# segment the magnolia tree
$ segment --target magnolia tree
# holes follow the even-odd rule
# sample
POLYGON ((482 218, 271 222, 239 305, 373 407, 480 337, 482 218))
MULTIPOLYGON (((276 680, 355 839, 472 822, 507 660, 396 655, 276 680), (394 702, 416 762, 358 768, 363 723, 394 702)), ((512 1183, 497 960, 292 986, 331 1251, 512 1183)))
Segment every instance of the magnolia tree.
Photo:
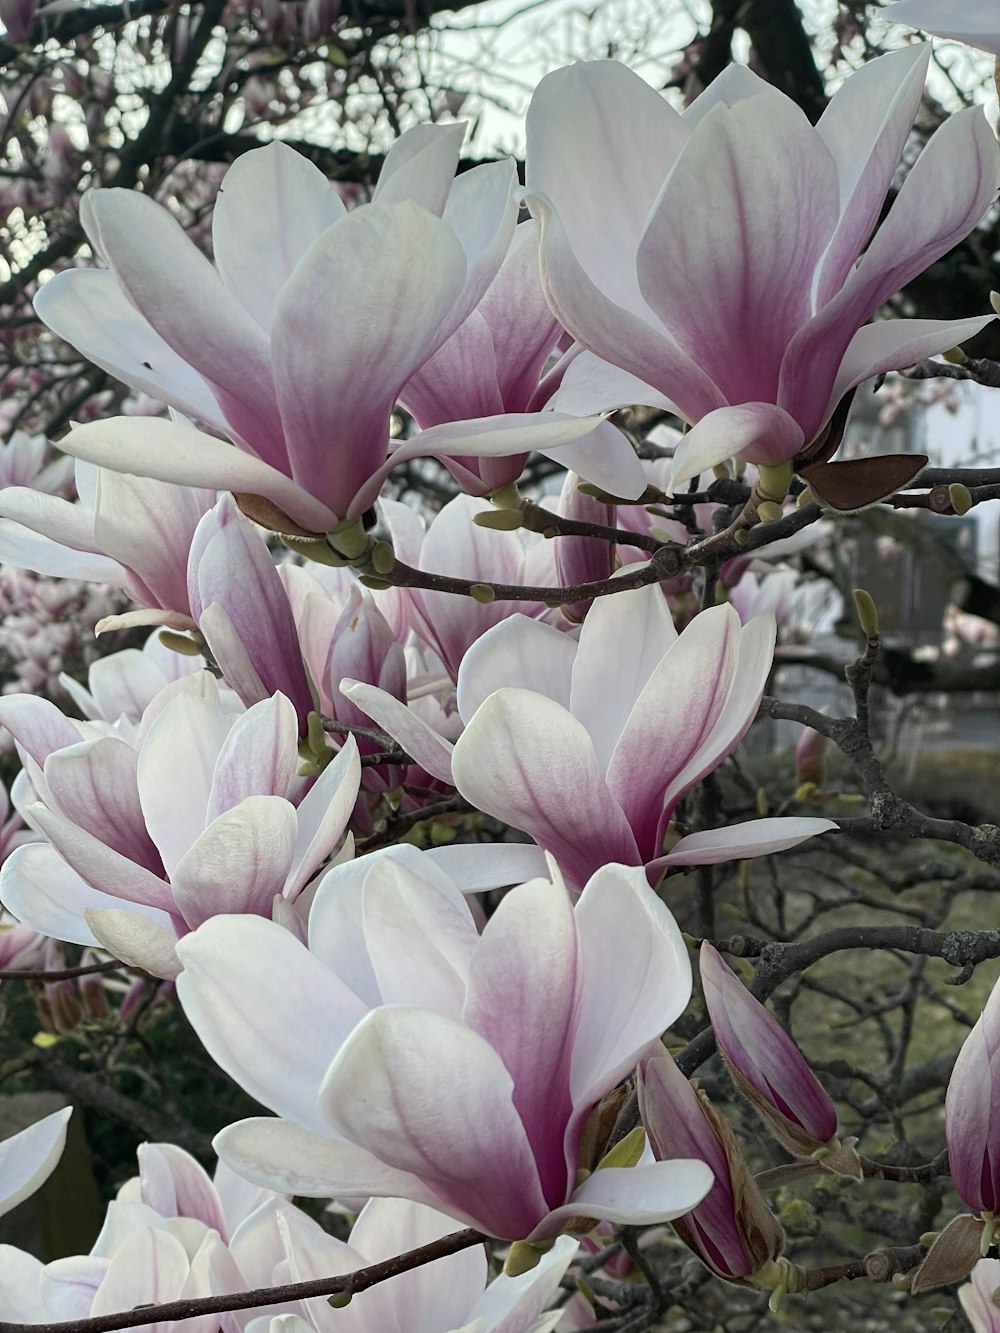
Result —
MULTIPOLYGON (((899 792, 878 739, 879 690, 917 662, 883 643, 876 600, 854 590, 855 643, 841 712, 774 696, 778 627, 837 564, 861 517, 921 509, 956 518, 1000 495, 1000 469, 932 466, 924 453, 841 452, 856 390, 873 379, 999 382, 988 259, 1000 180, 1000 149, 984 110, 928 101, 942 62, 914 27, 1000 54, 1000 19, 992 2, 903 0, 878 16, 892 49, 875 57, 856 5, 840 16, 829 96, 794 6, 744 5, 687 49, 667 97, 619 60, 585 60, 544 74, 527 106, 524 161, 463 159, 462 96, 427 95, 419 39, 435 8, 295 3, 98 6, 6 0, 8 266, 1 548, 8 681, 0 708, 14 778, 0 836, 5 1087, 63 1090, 101 1141, 107 1215, 90 1252, 56 1257, 0 1245, 0 1333, 189 1329, 204 1333, 537 1333, 541 1330, 748 1328, 786 1301, 796 1326, 940 1327, 943 1316, 1000 1331, 1000 996, 977 965, 999 957, 1000 834, 994 824, 941 816, 899 792), (796 726, 787 762, 742 745, 759 717, 796 726), (724 25, 744 25, 757 53, 750 66, 718 59, 724 25), (946 266, 966 253, 985 254, 978 287, 946 266), (969 304, 946 310, 923 293, 950 284, 969 304), (768 41, 776 13, 791 44, 783 66, 768 41)), ((67 1136, 68 1107, 0 1143, 0 1210, 29 1199, 57 1164, 67 1136)))

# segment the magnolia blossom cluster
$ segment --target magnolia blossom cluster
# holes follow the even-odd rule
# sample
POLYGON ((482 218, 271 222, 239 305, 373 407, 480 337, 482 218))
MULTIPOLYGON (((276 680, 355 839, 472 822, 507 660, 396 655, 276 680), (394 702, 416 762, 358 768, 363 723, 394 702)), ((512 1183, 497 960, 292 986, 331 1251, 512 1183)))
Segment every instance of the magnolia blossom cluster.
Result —
MULTIPOLYGON (((131 388, 172 410, 79 424, 60 444, 77 459, 73 500, 18 472, 0 494, 0 557, 15 568, 120 590, 97 633, 152 627, 155 637, 59 678, 79 717, 32 689, 0 698, 0 719, 22 760, 11 798, 29 833, 2 860, 0 899, 26 930, 108 954, 169 982, 214 1061, 274 1114, 230 1124, 215 1141, 223 1165, 214 1184, 175 1148, 148 1145, 90 1255, 44 1265, 17 1251, 0 1252, 0 1290, 21 1319, 48 1321, 362 1267, 466 1224, 507 1246, 507 1273, 488 1285, 481 1248, 378 1287, 335 1316, 322 1301, 230 1318, 226 1326, 258 1333, 407 1328, 436 1333, 554 1328, 554 1291, 583 1236, 602 1224, 674 1223, 678 1236, 723 1279, 772 1290, 795 1284, 780 1225, 762 1201, 726 1123, 672 1061, 661 1040, 692 998, 688 947, 670 908, 674 869, 782 852, 837 828, 832 820, 784 816, 702 828, 690 793, 733 755, 753 723, 772 669, 778 617, 790 598, 788 571, 739 559, 720 570, 723 604, 703 607, 693 575, 650 578, 651 514, 630 510, 734 459, 779 512, 795 470, 834 508, 878 499, 926 460, 874 460, 861 485, 833 461, 853 391, 864 380, 956 345, 993 319, 869 321, 888 299, 973 229, 1000 188, 997 142, 977 109, 950 118, 917 158, 886 217, 880 215, 919 106, 929 52, 918 45, 867 64, 842 87, 814 128, 791 100, 735 65, 681 114, 628 69, 609 60, 558 71, 541 82, 529 110, 526 192, 509 161, 457 173, 462 125, 416 125, 391 145, 372 198, 351 207, 307 159, 277 140, 237 159, 214 203, 211 263, 172 214, 143 192, 87 190, 79 215, 98 266, 63 270, 42 285, 35 308, 52 331, 131 388), (400 462, 436 457, 462 491, 429 520, 380 494, 400 462), (644 462, 609 413, 636 404, 673 411, 688 427, 665 466, 644 462), (510 838, 420 850, 395 838, 446 809, 499 822, 510 838), (516 486, 533 451, 566 470, 554 511, 525 504, 516 486), (287 1201, 290 1193, 337 1200, 360 1215, 347 1242, 337 1241, 287 1201), (626 1106, 633 1076, 642 1124, 626 1106)), ((708 945, 700 967, 708 1012, 733 1079, 786 1151, 857 1177, 858 1159, 838 1141, 836 1110, 791 1039, 708 945)), ((957 1073, 947 1129, 970 1206, 998 1211, 957 1073)), ((46 1121, 0 1160, 0 1183, 16 1201, 44 1175, 57 1151, 65 1120, 46 1121)))
MULTIPOLYGON (((346 1241, 339 1241, 282 1194, 257 1188, 219 1164, 213 1180, 189 1154, 171 1144, 144 1144, 138 1151, 139 1174, 125 1183, 108 1207, 101 1231, 90 1253, 45 1263, 8 1245, 0 1250, 0 1300, 6 1318, 27 1322, 82 1319, 180 1299, 192 1299, 349 1273, 435 1241, 453 1229, 449 1218, 420 1203, 375 1199, 362 1209, 346 1241)), ((241 1311, 225 1325, 249 1333, 369 1333, 394 1329, 425 1333, 538 1333, 555 1328, 561 1312, 544 1313, 556 1298, 559 1282, 577 1251, 577 1242, 564 1236, 527 1275, 488 1280, 488 1263, 482 1246, 444 1257, 356 1296, 348 1310, 332 1310, 326 1300, 294 1301, 241 1311)), ((53 1169, 63 1149, 70 1110, 57 1112, 0 1145, 0 1212, 7 1211, 33 1192, 53 1169)), ((216 1333, 220 1319, 213 1315, 156 1325, 167 1333, 180 1328, 216 1333)))

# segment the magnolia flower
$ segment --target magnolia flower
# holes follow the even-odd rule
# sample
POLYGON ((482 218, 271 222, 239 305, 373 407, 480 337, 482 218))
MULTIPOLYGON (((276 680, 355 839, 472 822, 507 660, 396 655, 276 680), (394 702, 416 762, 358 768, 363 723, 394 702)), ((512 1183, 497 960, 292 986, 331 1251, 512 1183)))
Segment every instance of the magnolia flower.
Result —
POLYGON ((167 211, 139 192, 109 189, 84 192, 81 224, 109 271, 75 269, 52 277, 35 299, 40 317, 99 366, 226 436, 228 442, 167 420, 114 419, 81 427, 62 443, 69 452, 121 471, 241 493, 254 515, 282 532, 321 533, 362 518, 394 463, 420 454, 508 454, 575 441, 599 424, 547 413, 545 421, 492 416, 439 426, 395 447, 388 461, 390 416, 403 386, 472 313, 490 285, 511 242, 517 213, 516 177, 512 161, 485 164, 454 178, 464 125, 420 125, 404 134, 388 153, 373 200, 349 213, 335 189, 308 160, 278 141, 241 156, 227 172, 213 217, 214 268, 167 211))
POLYGON ((558 874, 510 889, 480 936, 464 897, 429 855, 404 847, 329 871, 317 893, 309 916, 309 948, 268 921, 217 917, 178 946, 184 967, 177 989, 187 1015, 216 1062, 281 1118, 242 1121, 219 1134, 216 1151, 241 1175, 274 1188, 323 1197, 398 1196, 429 1205, 494 1236, 512 1240, 549 1240, 579 1217, 644 1223, 669 1219, 693 1207, 710 1184, 707 1171, 697 1162, 597 1169, 609 1127, 585 1133, 595 1107, 633 1068, 645 1049, 682 1012, 690 993, 690 967, 678 927, 637 869, 604 866, 585 887, 575 910, 558 874), (257 1019, 251 1032, 242 1020, 246 976, 254 975, 257 1019), (323 1013, 322 1025, 302 1025, 302 1013, 323 1013))
MULTIPOLYGON (((495 512, 489 503, 463 494, 447 502, 426 527, 410 508, 392 500, 381 502, 397 553, 409 563, 428 572, 520 585, 553 581, 552 544, 527 531, 503 531, 475 524, 476 515, 495 512)), ((451 682, 456 682, 461 662, 471 645, 488 630, 516 613, 542 619, 548 610, 540 603, 496 599, 486 602, 425 589, 411 588, 389 590, 401 608, 401 620, 439 657, 451 682)))
POLYGON ((830 1099, 817 1080, 800 1051, 775 1018, 750 993, 707 940, 701 946, 700 967, 705 999, 716 1040, 736 1085, 747 1096, 781 1145, 797 1156, 809 1156, 830 1143, 837 1131, 837 1113, 830 1099))
POLYGON ((1000 15, 993 0, 899 0, 882 8, 881 14, 885 19, 919 29, 938 37, 956 40, 1000 56, 1000 15))
POLYGON ((1000 1212, 1000 987, 998 983, 994 988, 980 1017, 961 1048, 948 1085, 945 1103, 945 1127, 950 1169, 956 1191, 967 1205, 992 1217, 1000 1212))
POLYGON ((662 855, 669 819, 680 798, 734 750, 754 720, 772 660, 775 627, 773 616, 760 616, 744 627, 730 606, 703 611, 678 637, 665 599, 655 585, 597 599, 584 621, 578 641, 550 626, 514 614, 485 634, 464 656, 458 677, 457 706, 466 728, 453 748, 413 713, 373 688, 346 682, 342 688, 432 774, 452 783, 476 807, 527 833, 556 858, 564 875, 579 888, 607 861, 647 866, 655 873, 667 865, 697 864, 780 850, 835 826, 828 820, 770 819, 689 836, 662 855))
MULTIPOLYGON (((562 360, 547 374, 542 373, 565 333, 548 306, 540 283, 537 224, 531 219, 516 229, 511 247, 494 280, 477 307, 435 354, 414 374, 400 392, 401 403, 424 429, 465 418, 508 417, 513 425, 521 413, 526 427, 535 413, 540 427, 545 427, 546 409, 562 378, 562 360)), ((561 446, 555 456, 563 465, 576 470, 589 481, 626 498, 636 499, 645 488, 641 464, 624 436, 611 423, 603 423, 577 443, 561 446)), ((510 456, 465 457, 442 455, 442 460, 468 494, 483 495, 518 481, 527 458, 526 450, 510 456)), ((544 438, 539 431, 539 450, 545 453, 544 438)))
POLYGON ((975 1333, 1000 1333, 1000 1260, 983 1258, 973 1267, 970 1283, 959 1289, 958 1294, 959 1301, 975 1333))
MULTIPOLYGON (((390 1279, 352 1297, 346 1309, 334 1309, 322 1298, 306 1303, 302 1315, 262 1316, 249 1324, 245 1333, 543 1333, 547 1333, 557 1325, 561 1313, 541 1314, 556 1300, 561 1279, 578 1249, 578 1242, 563 1236, 533 1270, 518 1277, 501 1276, 487 1285, 488 1263, 483 1246, 466 1249, 390 1279)), ((453 1219, 431 1208, 399 1199, 375 1198, 365 1204, 345 1244, 328 1235, 296 1209, 283 1213, 288 1242, 288 1270, 299 1281, 354 1271, 427 1244, 455 1230, 453 1219)))
POLYGON ((51 1173, 61 1157, 65 1145, 68 1122, 73 1108, 65 1108, 46 1117, 18 1133, 0 1142, 0 1215, 10 1211, 35 1191, 51 1173))
POLYGON ((61 455, 51 460, 48 442, 44 435, 29 435, 23 431, 15 430, 7 441, 0 446, 0 487, 17 486, 54 494, 63 492, 72 481, 72 460, 61 455))
POLYGON ((64 717, 50 702, 22 695, 0 700, 0 720, 15 736, 29 789, 19 805, 27 821, 50 841, 18 847, 0 869, 0 897, 17 918, 46 934, 74 943, 100 944, 117 957, 168 978, 178 971, 174 943, 185 933, 217 912, 278 913, 291 924, 290 908, 342 837, 356 799, 361 768, 352 737, 315 782, 298 777, 298 724, 292 703, 279 694, 245 711, 220 696, 213 679, 204 671, 167 688, 148 705, 133 739, 64 717))
POLYGON ((75 503, 32 489, 11 486, 0 492, 0 558, 7 564, 46 575, 112 584, 123 589, 144 610, 116 617, 98 628, 120 628, 143 624, 164 624, 182 628, 193 628, 187 581, 189 554, 197 525, 218 499, 216 490, 200 490, 121 474, 78 461, 75 473, 79 502, 75 503))
MULTIPOLYGON (((88 1255, 70 1256, 45 1265, 11 1246, 0 1247, 0 1306, 7 1317, 46 1322, 128 1310, 138 1304, 237 1292, 349 1273, 437 1239, 456 1228, 452 1219, 423 1205, 396 1199, 374 1199, 363 1208, 346 1242, 337 1239, 281 1195, 250 1184, 219 1163, 213 1180, 189 1154, 171 1144, 145 1143, 138 1148, 138 1175, 127 1181, 109 1205, 99 1237, 88 1255)), ((333 1311, 323 1298, 233 1312, 223 1316, 223 1327, 231 1333, 265 1333, 274 1328, 314 1333, 448 1333, 461 1327, 468 1333, 548 1333, 559 1319, 559 1312, 541 1316, 557 1295, 560 1280, 578 1249, 577 1242, 563 1236, 532 1272, 518 1278, 502 1277, 487 1286, 488 1264, 483 1247, 470 1248, 383 1283, 353 1298, 349 1309, 333 1311)), ((6 1185, 11 1158, 16 1156, 18 1179, 34 1174, 22 1197, 42 1181, 41 1152, 50 1170, 65 1135, 66 1109, 0 1146, 0 1193, 6 1185)), ((206 1333, 217 1333, 219 1315, 190 1325, 206 1333)), ((164 1333, 180 1326, 155 1324, 164 1333)))
MULTIPOLYGON (((125 1183, 107 1209, 102 1228, 89 1254, 68 1256, 46 1264, 11 1246, 0 1247, 0 1307, 8 1317, 44 1323, 118 1313, 143 1305, 236 1292, 277 1282, 289 1255, 280 1226, 285 1213, 297 1211, 279 1197, 247 1184, 220 1166, 214 1184, 190 1155, 170 1144, 144 1144, 139 1147, 139 1177, 125 1183)), ((153 1332, 218 1333, 219 1316, 204 1316, 181 1324, 156 1322, 153 1332)), ((250 1310, 225 1318, 224 1327, 237 1333, 255 1312, 250 1310)))
POLYGON ((99 658, 88 667, 86 687, 64 672, 58 681, 86 720, 110 723, 120 735, 129 734, 128 723, 136 729, 145 710, 159 693, 175 681, 204 669, 205 663, 201 656, 189 656, 172 651, 163 644, 158 631, 153 631, 141 649, 129 648, 99 658))
MULTIPOLYGON (((693 425, 675 459, 674 487, 734 454, 764 466, 826 460, 840 441, 834 414, 853 388, 876 373, 906 365, 972 337, 994 316, 956 321, 890 320, 862 327, 886 300, 969 233, 990 206, 1000 183, 996 141, 979 107, 948 118, 916 161, 881 227, 878 220, 920 102, 929 50, 914 47, 869 62, 844 83, 814 128, 792 100, 742 66, 731 65, 682 116, 624 65, 613 62, 578 64, 549 75, 537 86, 528 115, 527 177, 530 207, 541 222, 543 279, 548 297, 565 328, 594 354, 653 386, 693 425)), ((623 401, 608 384, 606 407, 623 401)))

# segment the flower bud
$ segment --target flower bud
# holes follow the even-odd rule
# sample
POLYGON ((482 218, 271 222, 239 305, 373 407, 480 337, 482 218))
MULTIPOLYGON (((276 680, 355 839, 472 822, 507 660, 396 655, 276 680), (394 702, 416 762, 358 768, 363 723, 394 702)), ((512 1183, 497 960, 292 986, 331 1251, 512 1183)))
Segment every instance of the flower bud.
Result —
POLYGON ((750 993, 707 940, 701 946, 700 967, 706 1002, 718 1045, 737 1087, 748 1097, 776 1139, 793 1155, 805 1158, 829 1144, 837 1129, 837 1113, 830 1099, 816 1079, 798 1048, 774 1017, 750 993))
POLYGON ((969 1207, 990 1214, 1000 1213, 1000 1053, 1000 986, 1000 982, 994 988, 981 1016, 964 1043, 956 1061, 947 1090, 945 1105, 945 1129, 951 1172, 956 1191, 969 1207))
POLYGON ((794 758, 796 783, 800 787, 809 782, 818 788, 825 781, 826 771, 825 755, 828 744, 827 738, 812 728, 804 728, 796 745, 794 758))
POLYGON ((869 640, 876 640, 879 636, 879 619, 877 607, 871 595, 864 589, 857 588, 852 591, 857 618, 862 631, 869 640))
MULTIPOLYGON (((563 586, 608 579, 615 567, 615 543, 590 536, 561 536, 556 538, 554 558, 558 580, 563 586)), ((557 510, 562 516, 573 520, 611 526, 616 522, 616 506, 597 500, 579 489, 579 478, 571 472, 566 475, 557 510)), ((566 608, 567 615, 573 620, 583 620, 591 602, 584 600, 566 608)))
POLYGON ((767 1207, 741 1155, 727 1121, 681 1073, 665 1050, 648 1058, 641 1067, 638 1086, 640 1112, 655 1159, 663 1161, 694 1158, 706 1161, 715 1176, 715 1184, 701 1203, 689 1213, 671 1223, 680 1239, 719 1277, 737 1284, 758 1287, 755 1275, 779 1257, 785 1236, 779 1223, 767 1207))

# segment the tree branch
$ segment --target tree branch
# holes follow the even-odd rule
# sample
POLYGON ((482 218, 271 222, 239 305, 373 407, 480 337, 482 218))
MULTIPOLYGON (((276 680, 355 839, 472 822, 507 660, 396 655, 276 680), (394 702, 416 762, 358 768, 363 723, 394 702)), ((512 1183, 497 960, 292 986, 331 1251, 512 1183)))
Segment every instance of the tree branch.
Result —
POLYGON ((0 1333, 114 1333, 155 1323, 175 1321, 333 1295, 353 1296, 390 1278, 487 1241, 488 1237, 470 1228, 451 1234, 398 1256, 345 1275, 252 1290, 228 1295, 178 1300, 157 1305, 150 1304, 127 1311, 73 1321, 37 1324, 0 1322, 0 1333))

